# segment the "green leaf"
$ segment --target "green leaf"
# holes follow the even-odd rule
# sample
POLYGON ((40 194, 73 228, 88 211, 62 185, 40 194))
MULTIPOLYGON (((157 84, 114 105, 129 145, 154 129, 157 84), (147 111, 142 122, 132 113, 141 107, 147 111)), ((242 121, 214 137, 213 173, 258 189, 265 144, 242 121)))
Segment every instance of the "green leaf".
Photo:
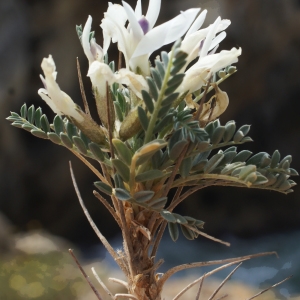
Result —
POLYGON ((244 135, 242 131, 237 131, 234 136, 233 139, 234 142, 237 143, 241 141, 244 137, 244 135))
POLYGON ((193 166, 191 170, 194 172, 199 172, 203 171, 208 161, 207 159, 201 161, 200 162, 193 166))
POLYGON ((52 132, 48 132, 47 135, 50 140, 54 143, 60 145, 61 145, 61 140, 60 138, 56 133, 52 132))
POLYGON ((243 151, 239 152, 233 160, 232 162, 234 163, 235 162, 245 162, 252 154, 252 152, 247 150, 241 150, 243 151))
POLYGON ((165 69, 163 63, 158 60, 155 60, 155 64, 158 71, 160 75, 161 79, 163 79, 165 75, 165 69))
POLYGON ((87 149, 85 144, 81 138, 76 136, 75 135, 72 139, 75 145, 80 152, 85 155, 87 154, 87 149))
POLYGON ((150 170, 139 174, 135 177, 135 181, 138 182, 143 182, 153 180, 160 178, 161 178, 166 175, 161 171, 159 170, 150 170))
POLYGON ((244 125, 240 127, 238 131, 241 131, 245 137, 249 132, 251 127, 251 126, 252 125, 244 125))
POLYGON ((211 137, 211 141, 210 141, 211 143, 217 145, 215 144, 219 144, 219 143, 222 139, 226 129, 225 126, 220 126, 216 128, 211 137))
POLYGON ((180 93, 174 93, 170 95, 163 99, 162 103, 160 104, 163 106, 165 106, 173 104, 174 101, 178 98, 179 94, 180 93))
POLYGON ((230 121, 226 123, 225 128, 225 132, 223 136, 223 140, 225 143, 229 142, 232 138, 235 132, 236 128, 236 126, 235 121, 230 121))
POLYGON ((179 235, 179 231, 178 226, 176 223, 168 222, 168 226, 169 232, 171 238, 174 242, 178 239, 179 235))
POLYGON ((190 157, 188 157, 184 159, 183 160, 179 168, 179 174, 184 178, 186 178, 189 174, 190 171, 192 167, 192 159, 194 158, 190 157))
POLYGON ((121 188, 116 188, 112 190, 114 191, 113 192, 116 197, 120 200, 123 201, 127 201, 133 198, 131 197, 130 193, 126 190, 121 188))
POLYGON ((153 131, 154 133, 159 132, 166 128, 168 125, 172 124, 173 118, 173 113, 171 113, 164 116, 165 117, 158 122, 153 131))
POLYGON ((33 135, 39 138, 48 139, 48 137, 46 133, 40 130, 32 129, 31 132, 33 135))
POLYGON ((32 129, 34 129, 34 126, 30 124, 23 124, 22 127, 24 129, 27 131, 31 132, 32 129))
POLYGON ((72 140, 68 137, 68 135, 64 133, 60 133, 60 137, 62 142, 67 148, 71 149, 73 148, 73 144, 72 140))
POLYGON ((246 166, 242 168, 239 174, 238 178, 241 180, 247 179, 245 178, 250 174, 254 172, 256 172, 256 166, 254 165, 246 165, 246 166))
POLYGON ((270 168, 272 168, 270 169, 276 168, 280 160, 280 152, 277 150, 275 150, 271 158, 270 168))
MULTIPOLYGON (((269 154, 266 153, 262 158, 259 165, 260 168, 264 168, 270 165, 271 161, 271 159, 269 155, 269 154)), ((287 169, 289 167, 288 165, 287 169)))
POLYGON ((290 155, 288 155, 284 157, 281 161, 278 166, 278 168, 282 168, 284 169, 289 168, 289 165, 292 161, 292 156, 290 155), (286 162, 288 162, 288 167, 283 167, 286 162))
POLYGON ((53 121, 54 128, 55 132, 59 135, 62 132, 64 132, 64 123, 62 119, 59 115, 56 115, 53 121))
POLYGON ((167 202, 168 198, 166 197, 162 197, 154 200, 152 200, 148 203, 148 207, 149 206, 153 209, 163 209, 165 206, 167 202))
POLYGON ((84 143, 85 147, 88 148, 88 144, 91 142, 89 138, 81 131, 80 130, 79 136, 84 143))
POLYGON ((166 210, 162 210, 161 212, 160 210, 160 216, 161 214, 162 218, 169 222, 176 223, 176 219, 171 212, 170 212, 166 210))
MULTIPOLYGON (((168 88, 173 87, 175 87, 175 89, 181 84, 185 75, 184 73, 180 73, 182 74, 177 74, 170 79, 167 83, 168 88)), ((166 95, 169 93, 165 93, 166 95)))
POLYGON ((189 240, 194 240, 195 236, 194 237, 194 232, 188 228, 183 225, 180 225, 181 229, 182 232, 185 237, 189 240))
POLYGON ((107 184, 100 181, 96 181, 98 182, 94 182, 94 185, 102 192, 110 196, 112 195, 112 188, 107 184))
POLYGON ((174 144, 174 145, 171 150, 169 148, 169 155, 170 159, 175 160, 177 159, 182 152, 184 148, 188 143, 188 141, 186 140, 181 140, 174 144))
POLYGON ((151 67, 150 70, 153 78, 159 90, 160 88, 161 90, 162 83, 162 79, 160 75, 159 71, 154 68, 151 67))
POLYGON ((141 91, 143 99, 147 108, 150 113, 153 113, 154 109, 154 105, 151 97, 147 91, 143 90, 141 91))
POLYGON ((176 222, 180 224, 188 224, 188 221, 182 216, 178 214, 174 213, 173 212, 173 216, 176 218, 176 222))
POLYGON ((39 128, 41 128, 41 123, 42 109, 39 107, 35 112, 34 117, 35 125, 39 128))
POLYGON ((26 103, 24 103, 21 108, 20 110, 20 114, 22 118, 26 119, 27 115, 27 107, 26 103))
POLYGON ((162 61, 164 65, 165 69, 168 65, 169 61, 168 53, 164 51, 162 51, 161 54, 162 61))
POLYGON ((152 199, 155 193, 152 191, 147 191, 143 190, 143 191, 136 192, 133 196, 133 197, 137 202, 142 203, 143 203, 152 199))
POLYGON ((220 163, 220 165, 225 165, 231 163, 237 154, 236 152, 232 151, 226 153, 224 152, 223 151, 224 156, 223 160, 220 163))
POLYGON ((122 161, 118 159, 112 159, 112 163, 115 168, 116 169, 118 173, 122 178, 125 182, 129 182, 130 176, 130 171, 127 165, 122 161))
POLYGON ((34 105, 31 105, 28 110, 27 113, 27 119, 29 122, 29 123, 33 124, 34 122, 35 109, 34 105))
POLYGON ((249 159, 246 163, 248 165, 252 164, 258 166, 260 165, 262 158, 266 155, 268 155, 268 153, 264 152, 260 152, 256 154, 249 159))
POLYGON ((131 165, 132 157, 133 154, 132 154, 131 150, 127 147, 125 143, 118 139, 112 139, 112 142, 114 146, 117 151, 119 158, 129 166, 131 165))
POLYGON ((71 139, 74 137, 72 136, 78 136, 78 134, 77 129, 75 125, 68 121, 67 121, 66 125, 66 129, 68 137, 71 139))
POLYGON ((142 126, 145 131, 147 131, 148 125, 149 125, 149 121, 146 113, 142 107, 140 106, 137 107, 138 115, 139 119, 142 126))
POLYGON ((243 162, 234 162, 232 163, 227 165, 221 170, 221 174, 224 175, 231 174, 235 169, 243 167, 246 164, 243 162))
POLYGON ((158 98, 158 91, 156 86, 152 78, 148 77, 146 79, 148 84, 150 93, 152 97, 156 102, 158 98))
POLYGON ((220 153, 218 153, 214 155, 207 163, 204 169, 204 173, 210 173, 217 167, 224 157, 224 154, 220 153))
POLYGON ((40 122, 41 120, 41 129, 45 132, 51 132, 50 125, 46 115, 44 113, 41 117, 40 122))
POLYGON ((94 157, 98 160, 102 162, 105 160, 105 157, 100 147, 95 143, 92 142, 88 144, 88 146, 94 157))
POLYGON ((114 105, 115 109, 118 119, 122 122, 123 120, 123 116, 121 107, 119 103, 119 102, 114 101, 114 105))

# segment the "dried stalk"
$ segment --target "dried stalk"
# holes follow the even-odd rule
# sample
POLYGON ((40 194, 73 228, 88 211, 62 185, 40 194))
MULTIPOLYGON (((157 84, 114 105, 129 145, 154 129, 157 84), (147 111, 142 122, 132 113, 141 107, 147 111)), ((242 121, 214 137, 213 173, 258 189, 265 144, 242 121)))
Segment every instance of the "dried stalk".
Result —
POLYGON ((200 235, 206 237, 208 239, 212 240, 216 242, 218 242, 227 246, 230 246, 230 243, 226 242, 211 236, 199 230, 198 230, 195 228, 186 224, 182 224, 186 227, 200 235))
POLYGON ((80 65, 78 57, 76 58, 77 64, 77 69, 79 82, 80 88, 81 93, 84 106, 85 110, 85 113, 90 116, 91 116, 87 100, 86 95, 84 89, 80 67, 80 65))
POLYGON ((111 214, 115 220, 118 224, 121 229, 121 225, 120 220, 118 216, 111 205, 96 191, 94 189, 93 194, 94 194, 96 198, 98 198, 105 207, 111 214))
POLYGON ((213 293, 208 300, 212 300, 218 292, 230 278, 235 271, 241 266, 242 263, 243 262, 239 263, 239 265, 235 267, 233 271, 229 273, 229 274, 221 283, 218 287, 213 293))
POLYGON ((107 250, 125 274, 126 274, 126 268, 119 261, 119 257, 118 255, 99 230, 94 222, 85 206, 80 194, 80 192, 77 185, 73 171, 71 162, 69 162, 70 167, 70 171, 74 187, 75 190, 81 206, 91 226, 102 243, 107 250))
POLYGON ((161 290, 164 284, 171 276, 180 271, 187 269, 199 267, 208 266, 217 264, 221 264, 239 261, 251 259, 253 258, 265 256, 274 254, 278 257, 277 253, 275 252, 265 252, 261 253, 250 255, 239 257, 221 260, 210 261, 202 262, 198 262, 179 265, 170 269, 162 276, 158 282, 158 286, 161 290))
POLYGON ((202 282, 205 278, 210 276, 224 269, 233 265, 244 261, 248 259, 241 259, 243 260, 238 260, 221 266, 205 274, 188 285, 176 295, 173 299, 174 300, 176 300, 183 294, 188 290, 193 287, 193 286, 199 282, 202 282))
POLYGON ((209 90, 210 83, 212 78, 212 76, 211 76, 208 81, 202 98, 201 99, 198 110, 197 111, 194 117, 195 120, 199 120, 200 116, 201 113, 203 109, 203 105, 206 99, 207 94, 209 90))
POLYGON ((122 298, 127 298, 133 300, 131 299, 140 300, 133 295, 131 294, 115 294, 115 298, 116 300, 122 298))
POLYGON ((74 254, 72 249, 69 249, 69 252, 76 263, 78 267, 88 283, 98 299, 98 300, 102 300, 102 299, 99 293, 91 282, 88 276, 85 272, 77 259, 74 254))
POLYGON ((115 300, 115 297, 114 296, 102 281, 99 276, 96 272, 93 266, 91 269, 96 279, 102 287, 110 297, 114 300, 115 300))
POLYGON ((117 283, 123 286, 127 289, 129 288, 128 283, 122 280, 115 278, 109 278, 107 279, 113 282, 117 283))
POLYGON ((201 278, 198 290, 196 296, 196 300, 199 300, 201 291, 202 289, 203 284, 205 276, 201 277, 201 278))
POLYGON ((272 288, 277 286, 291 278, 294 275, 291 275, 289 276, 283 280, 265 289, 253 296, 247 299, 248 300, 254 299, 255 298, 266 292, 272 288))
POLYGON ((220 298, 216 299, 219 300, 220 300, 225 298, 229 295, 227 294, 222 295, 220 298))

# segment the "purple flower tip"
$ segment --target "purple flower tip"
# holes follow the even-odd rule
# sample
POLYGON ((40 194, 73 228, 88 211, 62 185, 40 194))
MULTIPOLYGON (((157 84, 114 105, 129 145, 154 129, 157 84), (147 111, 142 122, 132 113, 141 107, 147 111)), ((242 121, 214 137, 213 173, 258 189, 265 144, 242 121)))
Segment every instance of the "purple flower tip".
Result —
POLYGON ((146 34, 149 30, 149 23, 145 17, 143 15, 142 18, 138 21, 142 29, 144 34, 146 34))

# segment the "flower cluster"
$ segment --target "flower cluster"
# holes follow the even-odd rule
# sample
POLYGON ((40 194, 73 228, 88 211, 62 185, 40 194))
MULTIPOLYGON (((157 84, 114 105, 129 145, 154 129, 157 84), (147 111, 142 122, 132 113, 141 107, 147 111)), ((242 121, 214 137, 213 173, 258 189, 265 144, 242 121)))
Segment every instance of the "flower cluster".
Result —
MULTIPOLYGON (((147 83, 147 76, 151 76, 149 56, 156 50, 179 39, 182 39, 180 50, 187 53, 187 57, 179 71, 185 74, 182 82, 176 91, 182 94, 187 92, 192 93, 201 89, 212 76, 221 69, 226 67, 238 61, 238 57, 241 53, 241 49, 233 48, 227 51, 216 52, 220 42, 226 37, 225 29, 230 25, 230 21, 217 18, 214 23, 205 28, 201 28, 204 22, 207 12, 194 8, 183 11, 176 17, 160 25, 155 27, 161 4, 161 0, 150 0, 146 15, 142 14, 141 0, 138 0, 135 10, 123 0, 122 5, 109 3, 108 9, 105 13, 100 26, 103 31, 103 47, 97 44, 91 29, 92 23, 92 16, 88 17, 86 24, 79 34, 84 52, 89 62, 89 69, 87 75, 90 79, 92 84, 99 115, 104 126, 108 123, 103 112, 107 106, 106 102, 107 94, 107 86, 111 87, 116 83, 121 87, 126 87, 138 99, 142 99, 142 90, 149 91, 149 87, 147 83), (125 67, 116 71, 112 70, 104 60, 111 43, 117 43, 118 49, 124 55, 125 67)), ((61 91, 56 81, 56 74, 54 59, 50 56, 44 59, 41 66, 46 77, 41 77, 45 87, 37 92, 56 114, 65 115, 80 123, 84 121, 83 113, 67 94, 61 91)), ((118 136, 119 132, 115 131, 114 135, 118 136)))

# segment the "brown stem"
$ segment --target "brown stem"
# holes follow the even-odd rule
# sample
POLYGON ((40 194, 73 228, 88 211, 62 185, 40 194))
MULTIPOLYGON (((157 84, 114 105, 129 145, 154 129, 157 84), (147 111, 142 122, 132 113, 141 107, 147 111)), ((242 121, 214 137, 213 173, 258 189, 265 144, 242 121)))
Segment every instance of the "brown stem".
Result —
POLYGON ((119 261, 119 257, 118 255, 99 230, 94 222, 85 206, 80 194, 75 178, 72 167, 71 162, 70 163, 70 170, 73 183, 74 187, 75 190, 81 206, 91 226, 104 246, 122 270, 126 275, 125 267, 119 261))
POLYGON ((69 252, 76 263, 81 272, 88 283, 98 299, 101 300, 102 300, 102 298, 99 293, 91 282, 88 276, 85 272, 77 259, 74 254, 72 249, 69 249, 69 252))
POLYGON ((91 269, 96 279, 102 287, 110 297, 114 300, 115 300, 115 297, 113 295, 103 282, 100 278, 98 274, 96 272, 93 266, 91 269))
POLYGON ((120 220, 118 216, 111 205, 106 201, 106 199, 101 196, 98 192, 94 190, 93 193, 94 194, 96 198, 98 198, 101 202, 106 208, 110 213, 118 224, 121 229, 121 225, 120 220))
POLYGON ((77 66, 78 76, 80 88, 81 93, 84 106, 85 110, 85 113, 90 116, 91 116, 88 104, 86 97, 85 90, 84 92, 84 87, 83 83, 82 78, 80 67, 80 65, 78 57, 76 58, 77 62, 77 66))
POLYGON ((235 271, 241 266, 242 263, 243 262, 239 263, 239 265, 235 267, 233 271, 229 273, 229 274, 221 283, 218 287, 213 293, 208 300, 212 300, 218 292, 230 278, 235 271))
POLYGON ((158 282, 159 290, 161 290, 164 284, 171 276, 180 271, 187 269, 206 266, 212 265, 219 264, 234 262, 238 260, 242 260, 245 259, 245 260, 263 256, 275 254, 277 256, 277 252, 262 252, 264 253, 259 253, 257 254, 239 257, 221 260, 209 261, 203 262, 199 262, 184 264, 174 267, 170 269, 162 276, 158 282))

